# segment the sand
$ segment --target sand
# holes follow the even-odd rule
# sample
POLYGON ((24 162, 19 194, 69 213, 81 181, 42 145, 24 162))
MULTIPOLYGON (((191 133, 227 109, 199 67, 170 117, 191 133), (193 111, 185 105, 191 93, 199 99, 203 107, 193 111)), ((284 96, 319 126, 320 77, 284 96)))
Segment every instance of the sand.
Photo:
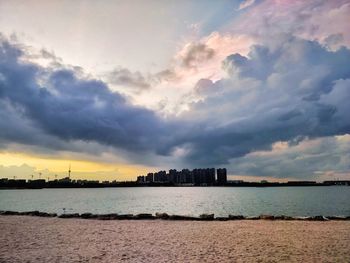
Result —
POLYGON ((25 216, 0 216, 0 262, 350 262, 350 221, 311 222, 307 221, 274 221, 262 220, 252 221, 244 220, 240 221, 210 222, 150 220, 130 221, 109 221, 74 219, 44 218, 25 216))

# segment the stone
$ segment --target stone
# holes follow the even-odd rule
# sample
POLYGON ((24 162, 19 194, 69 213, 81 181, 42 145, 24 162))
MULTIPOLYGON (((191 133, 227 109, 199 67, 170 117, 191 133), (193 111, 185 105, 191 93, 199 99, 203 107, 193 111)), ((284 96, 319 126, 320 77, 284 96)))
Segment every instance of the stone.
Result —
POLYGON ((45 217, 50 217, 50 214, 45 212, 40 212, 34 216, 45 217))
POLYGON ((118 214, 114 213, 109 213, 111 214, 104 214, 96 215, 96 218, 99 220, 113 220, 118 219, 118 214))
POLYGON ((31 211, 30 213, 29 211, 27 215, 34 216, 39 216, 43 215, 43 213, 38 211, 31 211))
POLYGON ((86 219, 92 219, 97 217, 97 215, 90 213, 82 213, 80 216, 81 218, 86 219))
POLYGON ((293 220, 293 218, 289 216, 281 215, 277 216, 274 216, 275 220, 293 220))
POLYGON ((304 217, 306 216, 302 217, 298 216, 300 217, 294 217, 291 219, 296 220, 301 220, 301 221, 305 220, 309 220, 312 218, 310 217, 306 217, 308 216, 304 217))
POLYGON ((72 214, 62 214, 57 217, 59 218, 80 218, 80 215, 78 213, 74 213, 72 214))
POLYGON ((122 215, 117 215, 116 218, 117 219, 121 220, 134 219, 133 216, 133 214, 120 214, 122 215))
POLYGON ((202 214, 198 217, 202 220, 206 220, 209 221, 210 220, 214 220, 214 214, 202 214))
POLYGON ((245 219, 245 217, 241 215, 229 215, 228 218, 230 220, 240 220, 245 219))
POLYGON ((330 220, 346 220, 346 217, 342 216, 328 216, 326 217, 330 220))
POLYGON ((250 217, 245 217, 245 219, 250 220, 258 220, 261 218, 258 216, 248 216, 250 217))
POLYGON ((141 213, 136 215, 135 214, 134 219, 155 219, 155 217, 151 214, 145 213, 141 213))
POLYGON ((3 211, 2 215, 20 215, 20 213, 15 211, 3 211))
POLYGON ((171 220, 200 220, 200 218, 188 216, 178 215, 170 215, 169 218, 171 220))
POLYGON ((169 215, 166 213, 158 213, 158 211, 155 215, 156 218, 163 219, 169 219, 169 215))
POLYGON ((57 213, 50 213, 49 212, 48 217, 57 217, 57 213))
POLYGON ((329 219, 323 216, 319 215, 319 216, 310 217, 309 220, 314 221, 329 221, 329 219))
POLYGON ((220 221, 227 221, 230 219, 227 217, 216 217, 215 220, 220 221))
POLYGON ((31 213, 35 212, 33 211, 25 211, 23 212, 19 212, 19 215, 29 215, 27 216, 31 215, 31 213))
POLYGON ((276 218, 272 215, 260 215, 259 218, 265 220, 273 220, 276 218))

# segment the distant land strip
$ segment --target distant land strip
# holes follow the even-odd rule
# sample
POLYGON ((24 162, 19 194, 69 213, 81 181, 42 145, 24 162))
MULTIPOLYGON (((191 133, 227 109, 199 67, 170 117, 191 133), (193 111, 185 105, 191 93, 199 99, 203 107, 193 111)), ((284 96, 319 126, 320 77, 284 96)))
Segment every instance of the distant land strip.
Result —
POLYGON ((44 179, 29 180, 19 179, 10 179, 4 178, 0 179, 0 189, 32 189, 55 188, 95 188, 118 187, 209 187, 213 186, 228 187, 282 187, 319 186, 350 186, 350 180, 338 180, 318 182, 314 181, 299 181, 277 182, 269 182, 265 181, 257 182, 248 182, 239 180, 233 181, 228 181, 224 183, 218 183, 216 182, 209 184, 204 183, 200 184, 172 183, 173 182, 156 182, 120 181, 103 181, 103 182, 87 180, 72 180, 68 177, 62 179, 47 181, 44 179))

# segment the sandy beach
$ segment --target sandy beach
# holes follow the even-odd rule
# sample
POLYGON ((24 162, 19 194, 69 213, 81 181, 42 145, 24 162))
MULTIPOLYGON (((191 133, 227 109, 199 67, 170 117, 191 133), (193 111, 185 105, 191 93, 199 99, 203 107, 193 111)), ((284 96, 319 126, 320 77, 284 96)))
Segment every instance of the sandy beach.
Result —
POLYGON ((307 221, 271 221, 265 220, 251 221, 247 220, 218 222, 168 221, 161 220, 119 221, 109 221, 74 219, 44 218, 25 216, 0 216, 0 262, 151 262, 350 262, 350 221, 311 222, 307 221))

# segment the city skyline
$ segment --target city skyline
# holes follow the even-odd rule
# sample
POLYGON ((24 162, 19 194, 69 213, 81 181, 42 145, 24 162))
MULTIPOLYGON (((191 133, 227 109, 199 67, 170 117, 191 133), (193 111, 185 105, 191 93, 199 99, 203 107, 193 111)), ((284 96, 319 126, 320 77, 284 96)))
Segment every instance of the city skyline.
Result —
POLYGON ((350 4, 348 0, 330 1, 229 0, 217 1, 90 1, 8 1, 0 2, 0 177, 31 179, 31 175, 63 178, 71 165, 72 177, 93 180, 130 180, 149 171, 203 167, 226 167, 228 179, 255 181, 265 180, 274 181, 305 180, 319 181, 350 178, 350 120, 348 116, 350 95, 350 32, 347 20, 350 15, 350 4))

